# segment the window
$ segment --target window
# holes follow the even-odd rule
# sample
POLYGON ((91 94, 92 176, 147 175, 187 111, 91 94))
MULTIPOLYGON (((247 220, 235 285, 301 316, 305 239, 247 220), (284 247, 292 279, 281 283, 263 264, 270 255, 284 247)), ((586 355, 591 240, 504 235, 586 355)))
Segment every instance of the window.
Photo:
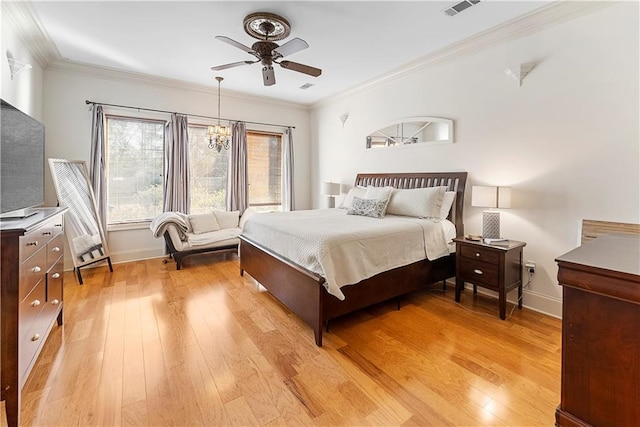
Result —
POLYGON ((188 125, 191 206, 190 213, 195 214, 211 212, 213 209, 226 210, 226 204, 225 200, 227 181, 228 159, 228 150, 223 150, 219 153, 214 150, 208 148, 209 140, 206 125, 188 125))
POLYGON ((162 212, 163 204, 163 175, 164 121, 106 115, 107 173, 107 223, 111 224, 146 221, 150 220, 162 212))
POLYGON ((261 211, 274 210, 282 210, 282 135, 270 133, 251 131, 247 131, 247 163, 249 188, 248 190, 249 206, 261 211))

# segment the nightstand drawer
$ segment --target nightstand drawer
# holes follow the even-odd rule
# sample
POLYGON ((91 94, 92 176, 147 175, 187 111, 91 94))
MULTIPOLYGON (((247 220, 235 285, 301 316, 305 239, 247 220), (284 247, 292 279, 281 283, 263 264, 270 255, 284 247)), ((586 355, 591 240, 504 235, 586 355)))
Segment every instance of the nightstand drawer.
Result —
POLYGON ((473 283, 476 282, 491 287, 497 288, 499 285, 499 269, 497 265, 484 262, 477 261, 475 262, 463 262, 460 267, 463 280, 473 283))
POLYGON ((500 254, 496 252, 489 249, 483 248, 477 245, 470 246, 462 244, 461 247, 461 256, 473 259, 490 263, 497 264, 500 258, 500 254))

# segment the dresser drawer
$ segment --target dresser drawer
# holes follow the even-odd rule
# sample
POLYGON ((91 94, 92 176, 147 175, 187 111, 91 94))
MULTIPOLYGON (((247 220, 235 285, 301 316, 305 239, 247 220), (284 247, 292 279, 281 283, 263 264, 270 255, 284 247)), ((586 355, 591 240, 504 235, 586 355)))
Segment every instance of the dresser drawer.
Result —
POLYGON ((47 245, 46 249, 47 253, 47 268, 51 268, 58 260, 62 256, 64 252, 64 234, 58 233, 47 245))
POLYGON ((60 257, 50 270, 47 272, 46 289, 46 300, 48 304, 54 305, 59 305, 63 298, 63 292, 64 258, 60 257))
POLYGON ((473 246, 461 245, 461 256, 486 262, 496 264, 498 263, 500 258, 500 254, 492 250, 483 248, 476 245, 473 246))
POLYGON ((472 261, 462 262, 461 271, 463 280, 473 283, 481 283, 485 286, 495 288, 499 287, 499 268, 497 265, 479 261, 471 262, 472 261))
POLYGON ((26 380, 26 374, 39 353, 39 350, 46 340, 49 329, 53 323, 54 319, 46 315, 43 309, 43 311, 32 323, 31 327, 20 341, 18 371, 21 385, 23 385, 26 380))
POLYGON ((20 304, 19 309, 19 319, 20 319, 18 327, 19 331, 19 340, 23 341, 26 335, 33 327, 38 317, 44 308, 46 301, 46 284, 43 279, 27 296, 20 304))
POLYGON ((32 290, 36 284, 40 281, 44 282, 46 271, 46 250, 43 249, 36 252, 28 259, 21 264, 20 269, 19 300, 21 303, 32 290))

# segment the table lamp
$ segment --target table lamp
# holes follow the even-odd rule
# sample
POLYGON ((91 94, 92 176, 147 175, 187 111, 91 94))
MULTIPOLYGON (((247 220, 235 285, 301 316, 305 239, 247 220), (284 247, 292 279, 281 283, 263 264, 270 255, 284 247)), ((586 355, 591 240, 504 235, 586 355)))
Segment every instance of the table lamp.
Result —
POLYGON ((335 196, 340 195, 340 183, 326 182, 322 182, 322 194, 326 195, 328 200, 327 205, 328 203, 328 208, 335 208, 335 196))
MULTIPOLYGON (((472 186, 472 200, 471 205, 475 207, 498 208, 511 208, 511 187, 481 186, 472 186)), ((500 211, 486 210, 483 213, 483 237, 486 239, 500 239, 500 211)))

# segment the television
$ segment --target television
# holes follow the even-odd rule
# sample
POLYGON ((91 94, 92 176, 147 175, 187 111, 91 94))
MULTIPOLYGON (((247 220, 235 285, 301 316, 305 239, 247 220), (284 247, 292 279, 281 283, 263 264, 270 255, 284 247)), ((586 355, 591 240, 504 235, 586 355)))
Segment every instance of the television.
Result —
POLYGON ((5 101, 1 99, 0 139, 0 219, 7 219, 24 218, 38 212, 32 208, 44 205, 44 172, 45 166, 44 151, 45 129, 42 123, 26 114, 5 101))

